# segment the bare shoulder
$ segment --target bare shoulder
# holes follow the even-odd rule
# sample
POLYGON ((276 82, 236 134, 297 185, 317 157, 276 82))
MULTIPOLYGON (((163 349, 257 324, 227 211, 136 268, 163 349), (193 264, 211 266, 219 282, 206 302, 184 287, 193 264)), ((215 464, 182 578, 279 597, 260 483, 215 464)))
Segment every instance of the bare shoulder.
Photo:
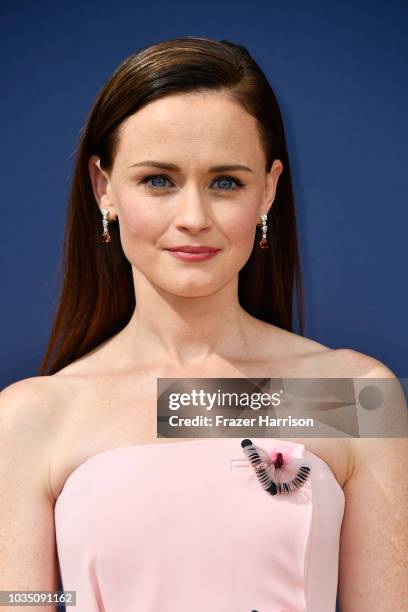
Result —
MULTIPOLYGON (((397 392, 400 398, 403 399, 403 393, 402 388, 395 373, 385 363, 374 357, 357 351, 352 349, 347 348, 345 349, 337 349, 333 355, 336 376, 353 378, 356 394, 367 385, 367 379, 386 379, 387 383, 381 386, 381 391, 385 394, 392 393, 395 400, 396 396, 393 394, 397 392)), ((365 440, 376 440, 374 438, 365 440)))
POLYGON ((31 416, 35 419, 41 419, 48 413, 56 398, 58 387, 56 379, 52 376, 34 376, 14 382, 2 389, 0 393, 0 414, 3 422, 8 419, 25 422, 31 416))
MULTIPOLYGON (((310 368, 318 377, 349 378, 357 379, 370 378, 397 378, 388 366, 376 358, 353 349, 349 348, 333 348, 303 337, 303 341, 301 345, 304 350, 305 357, 311 364, 310 368)), ((315 374, 308 374, 312 376, 315 374)))
POLYGON ((20 470, 29 477, 42 479, 42 483, 52 499, 52 495, 48 488, 48 470, 52 446, 55 442, 59 416, 58 407, 57 386, 51 376, 25 378, 3 388, 0 394, 0 451, 3 461, 6 457, 12 469, 20 470))
POLYGON ((50 403, 52 386, 50 383, 50 377, 30 377, 13 383, 3 388, 0 394, 0 415, 2 430, 6 427, 19 427, 23 428, 32 427, 35 421, 41 421, 47 410, 50 403))
MULTIPOLYGON (((378 378, 395 378, 394 374, 389 367, 376 358, 358 351, 351 348, 333 348, 314 339, 286 330, 281 329, 269 324, 263 324, 266 332, 270 332, 270 344, 276 347, 281 362, 288 365, 288 370, 302 377, 365 378, 369 377, 378 378)), ((262 346, 262 342, 258 342, 258 346, 262 346)))
POLYGON ((353 378, 396 378, 396 376, 392 370, 385 364, 376 358, 350 348, 343 348, 334 350, 334 358, 339 372, 344 373, 345 376, 353 378))
MULTIPOLYGON (((384 437, 373 438, 356 438, 350 440, 353 458, 351 473, 343 488, 346 498, 346 510, 342 526, 339 573, 339 595, 341 609, 365 611, 377 609, 380 599, 384 604, 384 610, 397 610, 406 598, 406 553, 408 542, 408 533, 406 517, 406 509, 408 502, 408 489, 400 484, 405 481, 408 468, 408 438, 384 437)), ((383 393, 383 405, 386 413, 398 410, 406 417, 406 404, 402 388, 394 372, 380 360, 347 348, 339 357, 348 376, 353 376, 357 387, 367 385, 367 379, 387 379, 380 387, 383 393)))
MULTIPOLYGON (((350 443, 352 458, 352 468, 349 480, 345 489, 346 494, 350 495, 366 478, 376 470, 378 474, 386 467, 385 471, 392 475, 391 479, 388 475, 388 479, 394 486, 405 478, 407 462, 400 459, 404 456, 408 458, 408 439, 403 437, 399 438, 382 436, 373 438, 367 437, 350 439, 350 443)), ((392 411, 394 415, 406 412, 406 402, 404 393, 396 375, 388 366, 378 359, 351 349, 342 349, 337 352, 338 364, 341 372, 345 375, 354 379, 356 394, 367 385, 367 379, 386 379, 387 381, 381 388, 384 409, 392 411)))
POLYGON ((311 357, 315 357, 323 372, 328 372, 331 376, 335 377, 366 378, 364 377, 382 378, 395 377, 392 371, 383 363, 377 359, 369 355, 360 352, 351 348, 333 348, 307 339, 307 343, 305 346, 309 349, 311 357))
MULTIPOLYGON (((384 394, 385 409, 400 414, 406 411, 406 404, 403 391, 396 375, 386 364, 374 357, 350 348, 331 348, 308 338, 289 334, 285 336, 291 343, 292 354, 296 357, 294 370, 300 377, 321 378, 352 378, 356 397, 366 387, 369 379, 387 379, 386 385, 381 385, 381 389, 384 394)), ((398 462, 398 456, 404 453, 408 456, 407 439, 386 437, 379 438, 351 438, 347 437, 336 440, 337 453, 332 454, 333 439, 308 440, 308 446, 318 454, 322 455, 333 468, 346 493, 350 494, 357 481, 361 483, 361 475, 365 469, 371 470, 374 456, 376 464, 392 466, 390 470, 395 476, 395 483, 404 477, 405 466, 398 462), (344 456, 344 461, 338 466, 338 458, 344 456), (343 455, 338 452, 340 448, 344 451, 343 455)))

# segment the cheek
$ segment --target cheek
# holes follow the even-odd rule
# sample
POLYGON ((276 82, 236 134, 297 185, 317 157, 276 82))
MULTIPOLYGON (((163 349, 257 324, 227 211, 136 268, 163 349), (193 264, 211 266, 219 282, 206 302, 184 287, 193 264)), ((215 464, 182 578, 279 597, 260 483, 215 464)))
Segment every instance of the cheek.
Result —
POLYGON ((165 230, 164 224, 165 220, 160 216, 147 204, 130 197, 126 198, 123 197, 117 204, 120 232, 121 245, 125 255, 130 262, 135 265, 142 264, 143 260, 147 252, 144 246, 148 243, 154 243, 157 239, 165 230))
POLYGON ((247 207, 236 214, 231 216, 227 221, 226 234, 229 238, 232 247, 247 252, 249 249, 248 257, 252 249, 256 228, 256 216, 252 207, 247 207))
POLYGON ((226 245, 226 249, 223 270, 223 275, 237 274, 244 266, 251 255, 254 245, 257 218, 256 213, 257 207, 249 205, 235 210, 228 217, 222 221, 222 231, 226 245))
POLYGON ((136 197, 133 193, 123 192, 117 199, 117 206, 121 235, 122 239, 131 240, 139 240, 144 239, 157 233, 160 222, 160 218, 154 208, 142 199, 136 197))

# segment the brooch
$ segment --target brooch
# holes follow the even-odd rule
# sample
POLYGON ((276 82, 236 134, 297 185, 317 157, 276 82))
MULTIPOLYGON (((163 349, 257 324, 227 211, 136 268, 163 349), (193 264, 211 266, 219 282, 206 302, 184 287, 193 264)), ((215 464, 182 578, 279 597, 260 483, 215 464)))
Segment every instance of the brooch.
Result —
POLYGON ((310 463, 302 458, 295 458, 288 449, 282 448, 278 451, 273 449, 269 452, 254 444, 248 439, 244 439, 241 443, 243 451, 254 470, 259 481, 264 489, 272 495, 290 493, 301 487, 306 481, 310 473, 311 467, 310 463))

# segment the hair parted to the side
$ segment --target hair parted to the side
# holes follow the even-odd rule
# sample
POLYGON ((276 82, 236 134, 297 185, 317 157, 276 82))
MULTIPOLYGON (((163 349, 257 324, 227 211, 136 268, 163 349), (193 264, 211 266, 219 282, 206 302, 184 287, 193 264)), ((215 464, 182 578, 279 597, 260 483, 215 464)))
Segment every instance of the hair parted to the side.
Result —
POLYGON ((260 250, 256 239, 250 258, 239 273, 238 296, 241 306, 253 316, 293 332, 292 302, 295 285, 300 335, 304 333, 303 292, 291 174, 282 117, 276 97, 263 72, 244 47, 225 40, 216 41, 208 38, 189 36, 164 41, 140 49, 121 63, 98 94, 81 132, 69 197, 63 246, 63 274, 59 301, 47 348, 39 369, 39 375, 51 375, 86 354, 121 330, 129 321, 136 306, 131 265, 124 255, 120 241, 118 223, 109 224, 111 239, 108 247, 101 243, 101 213, 94 196, 87 162, 92 154, 99 155, 103 170, 111 171, 115 157, 122 122, 149 102, 174 94, 189 92, 224 91, 256 119, 266 160, 265 170, 269 171, 274 159, 280 159, 283 165, 273 204, 268 214, 268 250, 260 250))

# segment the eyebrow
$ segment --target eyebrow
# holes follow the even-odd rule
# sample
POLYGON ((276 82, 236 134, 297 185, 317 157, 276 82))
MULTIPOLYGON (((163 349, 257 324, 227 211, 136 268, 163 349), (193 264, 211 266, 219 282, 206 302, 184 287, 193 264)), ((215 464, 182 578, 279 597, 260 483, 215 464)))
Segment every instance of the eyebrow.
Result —
MULTIPOLYGON (((140 162, 132 164, 129 168, 137 166, 147 166, 176 171, 177 172, 181 172, 181 169, 176 165, 172 163, 162 162, 151 160, 145 160, 140 162)), ((209 172, 218 172, 229 171, 242 170, 254 173, 254 170, 244 165, 238 164, 231 164, 227 165, 218 165, 210 167, 209 172)))

